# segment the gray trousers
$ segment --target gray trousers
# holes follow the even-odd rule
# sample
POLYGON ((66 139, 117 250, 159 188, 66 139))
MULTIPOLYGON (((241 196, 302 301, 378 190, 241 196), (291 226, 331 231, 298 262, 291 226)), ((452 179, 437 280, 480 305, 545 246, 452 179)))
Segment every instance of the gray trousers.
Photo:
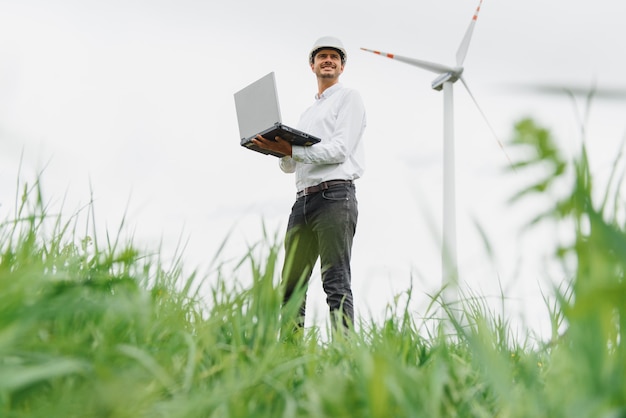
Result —
MULTIPOLYGON (((356 229, 358 214, 358 203, 356 199, 354 184, 337 184, 319 192, 298 198, 294 204, 289 219, 285 241, 285 262, 282 273, 284 292, 284 303, 290 300, 294 291, 299 286, 307 287, 314 266, 318 258, 320 259, 322 285, 327 297, 326 300, 330 310, 333 329, 337 329, 339 320, 345 329, 351 327, 354 321, 353 298, 351 287, 351 258, 353 239, 356 229)), ((301 303, 297 325, 303 328, 306 309, 306 289, 301 303)))

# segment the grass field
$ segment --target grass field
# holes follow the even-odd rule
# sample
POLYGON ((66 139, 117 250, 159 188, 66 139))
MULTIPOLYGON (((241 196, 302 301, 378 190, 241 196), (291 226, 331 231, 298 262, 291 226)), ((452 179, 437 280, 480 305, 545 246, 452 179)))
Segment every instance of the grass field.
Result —
MULTIPOLYGON (((623 222, 617 221, 623 213, 618 177, 597 197, 584 148, 576 161, 563 161, 548 132, 529 120, 519 121, 512 145, 525 148, 529 159, 516 162, 517 171, 541 164, 547 176, 513 197, 513 202, 564 184, 568 192, 547 212, 538 215, 534 222, 564 222, 572 226, 574 240, 555 248, 555 257, 573 267, 570 285, 558 290, 555 302, 545 301, 554 325, 551 340, 538 342, 514 336, 507 319, 494 314, 478 295, 466 294, 458 316, 427 325, 405 306, 390 306, 383 321, 361 319, 352 333, 325 342, 314 327, 295 337, 285 337, 279 330, 289 328, 296 313, 296 304, 280 307, 281 291, 278 281, 280 243, 268 240, 262 244, 264 255, 241 254, 241 266, 250 269, 255 281, 244 287, 217 266, 211 277, 184 276, 177 265, 165 268, 158 255, 142 255, 132 243, 82 234, 75 218, 49 215, 37 184, 24 186, 14 214, 0 224, 0 417, 430 417, 626 417, 626 350, 624 345, 626 238, 623 222), (198 294, 201 281, 211 283, 208 294, 198 294)), ((432 312, 448 309, 435 298, 432 312)), ((406 289, 408 300, 414 289, 406 289)))

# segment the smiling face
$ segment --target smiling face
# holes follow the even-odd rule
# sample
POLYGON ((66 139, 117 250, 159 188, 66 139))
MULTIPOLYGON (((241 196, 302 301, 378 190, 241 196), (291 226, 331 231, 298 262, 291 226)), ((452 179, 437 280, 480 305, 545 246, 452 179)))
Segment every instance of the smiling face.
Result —
POLYGON ((334 49, 321 49, 315 54, 311 68, 316 75, 318 79, 338 80, 339 75, 343 72, 344 66, 340 53, 334 49))

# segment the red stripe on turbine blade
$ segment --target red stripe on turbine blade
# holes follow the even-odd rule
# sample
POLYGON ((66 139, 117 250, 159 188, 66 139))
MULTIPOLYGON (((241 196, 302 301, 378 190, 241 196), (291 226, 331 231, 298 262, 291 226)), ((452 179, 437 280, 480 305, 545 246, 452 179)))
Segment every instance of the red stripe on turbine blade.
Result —
POLYGON ((375 55, 376 54, 390 58, 394 58, 394 54, 386 53, 379 51, 374 51, 375 55))
POLYGON ((372 53, 390 58, 395 58, 394 54, 382 52, 380 51, 367 49, 365 48, 361 48, 361 49, 372 53))
POLYGON ((478 7, 477 8, 474 17, 473 15, 473 20, 476 21, 481 8, 482 0, 479 3, 478 7))

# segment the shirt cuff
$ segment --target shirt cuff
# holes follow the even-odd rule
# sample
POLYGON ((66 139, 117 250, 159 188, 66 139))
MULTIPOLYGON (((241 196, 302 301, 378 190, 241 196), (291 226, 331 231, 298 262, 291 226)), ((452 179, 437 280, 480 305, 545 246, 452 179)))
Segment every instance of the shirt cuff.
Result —
POLYGON ((287 173, 291 173, 295 171, 295 162, 292 158, 291 156, 285 156, 281 158, 280 157, 279 164, 280 166, 283 171, 287 173))
POLYGON ((291 158, 295 161, 302 162, 304 162, 305 151, 303 146, 294 146, 296 145, 292 146, 292 154, 291 158))

